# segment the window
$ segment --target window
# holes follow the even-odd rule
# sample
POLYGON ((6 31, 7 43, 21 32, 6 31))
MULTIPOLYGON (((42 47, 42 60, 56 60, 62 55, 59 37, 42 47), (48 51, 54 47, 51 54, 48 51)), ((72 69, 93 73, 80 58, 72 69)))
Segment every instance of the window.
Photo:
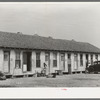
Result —
POLYGON ((39 69, 40 65, 40 52, 37 52, 36 55, 36 67, 38 67, 39 69))
POLYGON ((93 64, 93 55, 91 55, 91 64, 93 64))
POLYGON ((61 55, 61 61, 65 61, 65 54, 63 52, 61 55))
POLYGON ((88 57, 89 59, 88 54, 86 54, 86 69, 88 66, 88 61, 89 63, 88 57))
POLYGON ((19 51, 16 51, 16 57, 15 64, 15 68, 20 68, 21 66, 20 53, 19 51))
POLYGON ((76 54, 74 54, 74 61, 76 61, 77 63, 78 59, 78 55, 76 54))
POLYGON ((45 61, 49 61, 49 55, 50 55, 47 51, 45 54, 45 61))
POLYGON ((57 53, 53 53, 53 67, 57 67, 57 53))
POLYGON ((97 62, 98 60, 98 55, 95 55, 95 58, 97 62))
POLYGON ((83 54, 80 54, 80 66, 83 66, 83 54))
POLYGON ((63 71, 64 69, 65 71, 65 53, 61 53, 60 56, 61 54, 61 58, 60 65, 63 71))
POLYGON ((68 54, 68 64, 71 64, 71 54, 68 54))
POLYGON ((71 59, 71 54, 68 54, 68 59, 71 59))
POLYGON ((9 59, 9 52, 5 51, 4 52, 4 61, 8 61, 9 59))
POLYGON ((74 54, 74 69, 78 69, 78 54, 74 54))
POLYGON ((88 54, 86 54, 86 61, 88 61, 88 54))

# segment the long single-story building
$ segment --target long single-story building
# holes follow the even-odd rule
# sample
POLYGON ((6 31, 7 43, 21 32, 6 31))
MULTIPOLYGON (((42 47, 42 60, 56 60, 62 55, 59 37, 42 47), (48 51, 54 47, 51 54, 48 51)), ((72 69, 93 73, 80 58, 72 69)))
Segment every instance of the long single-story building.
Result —
POLYGON ((8 75, 24 75, 25 73, 28 74, 33 74, 37 72, 41 72, 44 66, 44 63, 46 63, 47 67, 47 73, 54 73, 56 69, 57 70, 62 70, 63 72, 71 74, 71 73, 76 72, 84 72, 86 67, 89 61, 92 65, 93 61, 100 60, 100 49, 88 43, 82 42, 78 42, 74 40, 69 40, 55 39, 51 37, 44 37, 36 35, 26 35, 19 33, 0 32, 0 71, 2 71, 8 75))

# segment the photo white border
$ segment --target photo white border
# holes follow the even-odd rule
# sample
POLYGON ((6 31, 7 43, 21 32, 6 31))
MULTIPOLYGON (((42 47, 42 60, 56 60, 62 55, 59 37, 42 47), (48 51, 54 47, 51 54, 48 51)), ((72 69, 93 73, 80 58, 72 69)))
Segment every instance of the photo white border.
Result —
MULTIPOLYGON (((93 87, 80 87, 82 88, 78 87, 79 88, 75 87, 71 87, 73 88, 66 87, 52 88, 47 88, 41 87, 43 88, 36 88, 38 87, 34 88, 31 87, 27 88, 21 88, 18 87, 14 88, 0 88, 0 98, 3 99, 1 98, 5 99, 14 98, 18 99, 23 98, 27 99, 27 98, 31 99, 36 98, 40 99, 43 98, 63 98, 61 99, 70 98, 100 98, 100 87, 95 88, 93 87)), ((23 4, 27 4, 32 3, 30 4, 35 3, 33 4, 41 3, 39 2, 0 2, 0 4, 13 4, 15 3, 20 4, 18 3, 23 4)), ((70 3, 70 2, 53 2, 53 4, 58 4, 56 3, 60 4, 58 3, 63 4, 70 3)), ((52 2, 41 2, 43 4, 52 4, 52 2)), ((83 3, 91 3, 89 2, 80 2, 83 3)), ((100 3, 100 2, 90 2, 93 3, 100 3)), ((75 3, 76 2, 72 2, 71 3, 75 3)))
POLYGON ((5 99, 14 98, 18 99, 23 98, 27 99, 27 98, 31 99, 33 98, 37 99, 46 98, 52 98, 50 99, 56 98, 54 99, 61 98, 63 99, 68 98, 73 98, 71 99, 76 98, 84 98, 82 99, 89 98, 100 98, 100 88, 71 88, 63 87, 61 88, 0 88, 0 98, 5 99))

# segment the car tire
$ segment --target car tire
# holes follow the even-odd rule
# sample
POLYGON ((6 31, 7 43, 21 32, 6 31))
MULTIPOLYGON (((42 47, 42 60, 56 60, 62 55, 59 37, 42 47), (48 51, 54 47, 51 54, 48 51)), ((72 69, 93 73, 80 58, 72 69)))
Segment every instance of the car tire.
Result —
POLYGON ((90 67, 92 68, 89 68, 89 73, 94 72, 94 68, 90 67))
POLYGON ((98 74, 98 71, 94 71, 94 74, 98 74))

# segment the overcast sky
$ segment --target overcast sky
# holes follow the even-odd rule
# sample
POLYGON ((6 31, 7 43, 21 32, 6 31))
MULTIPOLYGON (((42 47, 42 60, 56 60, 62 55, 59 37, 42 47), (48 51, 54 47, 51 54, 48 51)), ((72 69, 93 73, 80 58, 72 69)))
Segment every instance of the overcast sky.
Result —
POLYGON ((15 32, 21 32, 24 34, 37 34, 41 36, 46 36, 46 37, 50 36, 54 38, 65 39, 70 40, 74 39, 75 41, 88 42, 100 48, 100 3, 98 2, 95 3, 93 2, 88 3, 90 2, 85 3, 81 2, 82 3, 76 2, 71 3, 65 2, 67 3, 63 3, 59 2, 61 3, 0 3, 0 31, 15 32))

